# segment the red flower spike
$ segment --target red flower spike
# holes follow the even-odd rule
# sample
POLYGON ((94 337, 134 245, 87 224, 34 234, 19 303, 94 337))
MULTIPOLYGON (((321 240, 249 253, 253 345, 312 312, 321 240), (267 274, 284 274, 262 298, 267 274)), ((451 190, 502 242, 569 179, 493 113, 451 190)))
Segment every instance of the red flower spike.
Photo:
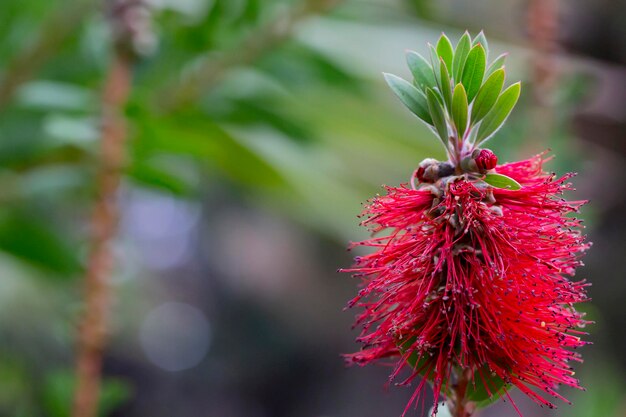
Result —
POLYGON ((475 157, 473 154, 473 159, 477 167, 480 172, 485 172, 494 169, 497 165, 498 159, 496 155, 492 151, 488 149, 482 149, 474 151, 475 157))
MULTIPOLYGON (((504 395, 494 381, 502 381, 504 392, 514 385, 539 404, 555 407, 549 397, 565 399, 555 391, 560 384, 581 388, 568 362, 581 360, 580 356, 571 350, 587 344, 579 338, 587 321, 574 308, 575 303, 586 301, 585 281, 571 281, 582 254, 589 246, 581 232, 581 221, 571 216, 585 201, 565 201, 560 195, 571 188, 568 175, 559 178, 542 171, 543 157, 537 156, 529 160, 498 166, 495 172, 515 179, 523 187, 515 191, 488 186, 465 175, 448 177, 417 189, 404 185, 397 188, 387 187, 387 194, 373 199, 366 208, 363 224, 381 235, 352 245, 374 249, 371 253, 356 258, 354 267, 344 270, 363 280, 363 287, 349 305, 364 309, 356 320, 363 330, 358 340, 363 346, 360 351, 345 356, 348 363, 362 365, 385 360, 396 360, 390 380, 397 379, 403 371, 407 375, 399 384, 407 384, 421 374, 423 378, 405 411, 418 400, 425 381, 433 383, 435 405, 442 394, 447 399, 459 374, 468 376, 468 391, 484 388, 490 397, 504 395)), ((493 169, 494 154, 483 149, 475 160, 480 169, 493 169)))

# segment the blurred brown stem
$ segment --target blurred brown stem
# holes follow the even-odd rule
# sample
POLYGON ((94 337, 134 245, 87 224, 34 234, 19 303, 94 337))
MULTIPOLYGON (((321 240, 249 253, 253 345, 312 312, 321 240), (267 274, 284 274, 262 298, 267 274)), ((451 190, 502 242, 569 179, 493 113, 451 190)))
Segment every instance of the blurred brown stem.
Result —
POLYGON ((112 58, 106 80, 103 87, 102 109, 101 163, 97 180, 97 198, 91 220, 92 232, 91 250, 88 261, 85 280, 85 309, 79 329, 77 355, 77 376, 72 417, 95 417, 97 413, 101 380, 102 357, 107 335, 108 313, 110 297, 109 281, 113 265, 113 258, 111 246, 117 229, 118 215, 116 200, 124 161, 124 153, 126 133, 123 111, 130 90, 131 68, 131 57, 118 48, 112 58))
POLYGON ((64 7, 42 23, 41 28, 31 44, 20 52, 8 63, 0 81, 0 109, 6 106, 10 101, 19 87, 24 83, 32 78, 37 71, 55 54, 65 41, 93 8, 93 1, 77 1, 70 7, 64 7))
POLYGON ((290 38, 296 25, 303 20, 311 16, 326 13, 339 4, 343 0, 302 0, 266 24, 253 31, 238 44, 226 51, 206 60, 200 65, 192 70, 180 80, 168 86, 160 96, 161 111, 166 112, 174 111, 184 105, 194 101, 204 91, 214 86, 231 68, 248 65, 253 63, 277 46, 290 38))
POLYGON ((541 151, 552 130, 554 121, 554 107, 551 101, 558 78, 558 70, 555 55, 558 45, 558 0, 530 0, 527 21, 528 32, 533 51, 532 66, 532 93, 534 104, 531 115, 532 125, 531 138, 526 142, 531 152, 541 151))

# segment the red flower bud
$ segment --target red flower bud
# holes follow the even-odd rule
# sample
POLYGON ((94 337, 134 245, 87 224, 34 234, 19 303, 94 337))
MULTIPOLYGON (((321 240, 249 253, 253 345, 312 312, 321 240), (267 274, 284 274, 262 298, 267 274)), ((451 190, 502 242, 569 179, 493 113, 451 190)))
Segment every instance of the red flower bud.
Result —
POLYGON ((479 171, 482 172, 488 171, 495 168, 497 164, 498 160, 497 156, 489 149, 481 149, 473 158, 479 171))
POLYGON ((427 158, 422 161, 419 165, 415 175, 418 180, 422 183, 432 183, 438 179, 437 174, 438 161, 431 158, 427 158))

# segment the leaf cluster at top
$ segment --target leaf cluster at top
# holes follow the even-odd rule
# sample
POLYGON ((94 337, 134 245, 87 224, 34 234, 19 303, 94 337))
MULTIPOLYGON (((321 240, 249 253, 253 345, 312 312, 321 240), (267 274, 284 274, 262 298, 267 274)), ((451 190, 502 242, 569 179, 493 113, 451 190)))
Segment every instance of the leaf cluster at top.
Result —
POLYGON ((515 83, 504 89, 505 77, 504 62, 507 54, 502 54, 489 64, 488 58, 489 50, 488 43, 482 31, 473 40, 467 31, 454 47, 446 35, 442 34, 435 46, 429 44, 429 55, 428 59, 413 51, 406 52, 407 63, 413 76, 412 83, 391 74, 384 74, 387 82, 394 92, 407 107, 433 130, 447 149, 451 138, 460 141, 469 141, 473 147, 477 147, 491 138, 502 126, 514 107, 520 95, 520 82, 515 83))

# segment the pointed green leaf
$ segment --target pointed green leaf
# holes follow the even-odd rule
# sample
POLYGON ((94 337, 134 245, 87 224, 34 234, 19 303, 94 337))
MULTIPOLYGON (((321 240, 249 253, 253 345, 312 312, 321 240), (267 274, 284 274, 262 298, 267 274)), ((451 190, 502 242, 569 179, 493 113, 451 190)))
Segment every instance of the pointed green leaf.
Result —
POLYGON ((475 124, 484 118, 494 105, 496 102, 504 84, 505 74, 504 69, 499 69, 489 76, 478 92, 473 105, 471 119, 471 124, 475 124))
POLYGON ((429 111, 428 104, 425 95, 409 82, 401 78, 391 74, 383 73, 386 81, 390 87, 403 103, 408 108, 421 119, 427 123, 432 125, 432 120, 429 111))
POLYGON ((501 68, 504 64, 505 60, 508 55, 508 53, 503 53, 496 58, 489 67, 486 72, 486 77, 490 76, 492 73, 501 68))
POLYGON ((455 83, 460 82, 463 70, 464 65, 471 48, 471 40, 468 32, 466 32, 461 38, 458 43, 454 54, 452 68, 452 77, 455 83))
POLYGON ((444 111, 442 105, 437 97, 437 95, 432 89, 428 88, 427 91, 427 97, 428 107, 432 118, 433 124, 445 147, 448 141, 448 134, 447 123, 445 118, 444 111))
POLYGON ((448 68, 452 68, 453 54, 454 54, 452 45, 449 39, 443 32, 437 44, 436 52, 438 56, 443 59, 448 68))
POLYGON ((451 108, 452 96, 452 90, 450 78, 446 63, 441 57, 440 60, 440 89, 446 106, 449 110, 451 108))
POLYGON ((514 179, 504 175, 495 173, 487 173, 483 179, 483 181, 492 186, 497 188, 513 190, 517 190, 521 189, 521 185, 514 179))
POLYGON ((436 80, 436 81, 437 86, 440 82, 440 60, 438 55, 437 54, 435 47, 429 43, 428 46, 429 46, 430 58, 434 76, 436 80))
POLYGON ((467 127, 468 115, 468 105, 467 96, 463 85, 460 83, 455 87, 452 99, 452 116, 459 138, 462 138, 465 132, 467 127))
POLYGON ((461 80, 466 90, 468 97, 468 101, 471 102, 477 93, 482 83, 486 65, 486 59, 485 52, 482 45, 475 45, 470 51, 466 60, 463 71, 461 80))
POLYGON ((434 87, 436 83, 431 65, 423 57, 417 53, 409 50, 406 55, 407 64, 414 78, 415 85, 422 89, 424 92, 426 87, 434 87))
POLYGON ((478 144, 482 143, 489 139, 503 124, 515 105, 519 97, 521 88, 520 83, 519 82, 510 86, 500 95, 492 109, 487 113, 478 130, 477 139, 478 144))
POLYGON ((472 46, 478 45, 478 44, 482 45, 485 51, 486 56, 488 56, 489 49, 487 40, 485 36, 483 31, 481 31, 474 39, 472 43, 472 46))
POLYGON ((439 103, 443 108, 444 105, 444 101, 441 92, 440 92, 438 87, 436 87, 432 89, 432 90, 435 96, 439 103))

